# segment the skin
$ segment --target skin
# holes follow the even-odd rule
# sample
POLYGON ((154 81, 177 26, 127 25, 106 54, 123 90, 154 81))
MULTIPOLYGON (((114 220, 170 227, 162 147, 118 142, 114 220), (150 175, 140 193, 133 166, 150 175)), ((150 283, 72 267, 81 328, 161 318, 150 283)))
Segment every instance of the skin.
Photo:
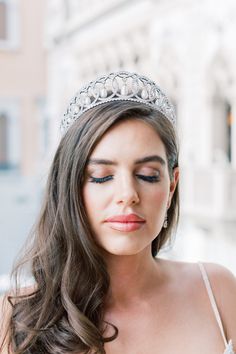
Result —
POLYGON ((121 123, 110 129, 98 144, 90 157, 90 162, 87 171, 87 176, 84 188, 84 199, 87 212, 90 222, 96 235, 96 240, 108 254, 113 255, 122 256, 135 255, 143 251, 148 247, 150 250, 151 242, 161 230, 163 224, 166 211, 169 207, 174 190, 178 180, 178 168, 174 173, 174 180, 171 182, 169 177, 166 154, 164 145, 159 137, 153 128, 141 121, 135 120, 130 120, 121 123), (122 232, 112 230, 110 226, 103 221, 111 216, 121 214, 129 214, 134 212, 146 220, 145 225, 138 231, 126 234, 122 232), (155 161, 139 163, 135 163, 136 160, 155 155, 156 155, 164 162, 155 161), (93 178, 104 178, 108 178, 102 183, 94 183, 93 178), (108 160, 112 163, 105 164, 94 161, 98 159, 108 160), (153 184, 143 179, 150 176, 154 178, 153 184))

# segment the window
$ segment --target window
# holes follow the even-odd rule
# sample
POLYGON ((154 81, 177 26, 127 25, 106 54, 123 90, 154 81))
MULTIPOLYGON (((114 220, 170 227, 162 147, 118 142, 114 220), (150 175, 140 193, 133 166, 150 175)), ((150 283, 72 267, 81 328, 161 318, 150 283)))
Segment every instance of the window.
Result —
POLYGON ((19 104, 17 100, 9 99, 3 99, 0 97, 0 150, 0 171, 7 170, 15 170, 19 169, 20 161, 20 142, 19 109, 19 104))
POLYGON ((19 37, 20 33, 19 28, 19 10, 20 2, 16 0, 0 0, 0 49, 14 49, 18 47, 19 43, 19 37))
POLYGON ((64 0, 64 12, 66 21, 68 19, 69 19, 71 14, 70 13, 70 4, 68 0, 64 0))
POLYGON ((232 157, 232 123, 233 119, 231 106, 227 98, 221 96, 217 94, 213 96, 212 107, 212 122, 213 132, 212 130, 213 161, 219 163, 231 163, 232 157))
POLYGON ((7 146, 7 116, 5 113, 1 113, 0 116, 0 169, 5 169, 8 167, 7 146))
POLYGON ((7 12, 6 5, 5 1, 0 1, 0 39, 5 40, 7 37, 7 12))

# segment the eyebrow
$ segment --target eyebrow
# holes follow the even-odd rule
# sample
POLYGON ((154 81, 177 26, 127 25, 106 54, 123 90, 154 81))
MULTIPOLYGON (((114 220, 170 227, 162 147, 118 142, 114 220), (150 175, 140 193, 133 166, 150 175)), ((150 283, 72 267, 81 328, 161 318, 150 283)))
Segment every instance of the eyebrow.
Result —
MULTIPOLYGON (((134 164, 141 164, 149 162, 158 162, 162 165, 164 166, 166 163, 164 159, 161 156, 157 155, 150 155, 152 156, 148 156, 135 160, 134 164)), ((96 158, 92 158, 88 160, 88 164, 91 165, 116 165, 118 164, 114 161, 105 159, 96 158)))

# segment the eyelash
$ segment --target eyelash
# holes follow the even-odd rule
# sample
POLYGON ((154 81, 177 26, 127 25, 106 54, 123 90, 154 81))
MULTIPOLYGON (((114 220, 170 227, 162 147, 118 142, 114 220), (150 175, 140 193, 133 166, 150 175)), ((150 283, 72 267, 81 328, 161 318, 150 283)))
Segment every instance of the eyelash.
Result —
MULTIPOLYGON (((138 174, 136 176, 142 180, 143 180, 150 183, 155 183, 160 181, 160 180, 159 176, 146 176, 138 174)), ((110 180, 113 179, 113 176, 111 175, 100 178, 98 178, 91 176, 90 177, 90 182, 93 183, 100 183, 100 184, 110 180)))

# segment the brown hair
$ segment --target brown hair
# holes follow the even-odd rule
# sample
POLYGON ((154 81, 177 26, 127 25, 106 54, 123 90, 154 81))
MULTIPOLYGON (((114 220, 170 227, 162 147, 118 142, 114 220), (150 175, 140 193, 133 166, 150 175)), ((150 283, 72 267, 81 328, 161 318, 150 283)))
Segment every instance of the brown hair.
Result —
MULTIPOLYGON (((38 222, 35 227, 32 245, 21 262, 15 269, 14 273, 17 277, 19 270, 26 262, 30 261, 35 287, 30 293, 20 294, 19 289, 15 292, 16 296, 8 296, 13 308, 9 330, 10 335, 9 346, 14 353, 43 354, 87 353, 91 350, 96 353, 105 353, 104 342, 113 340, 118 334, 118 330, 114 325, 114 335, 108 338, 104 338, 105 321, 103 319, 103 308, 109 288, 109 278, 105 263, 98 246, 94 242, 92 233, 85 210, 82 195, 85 167, 91 152, 107 130, 122 119, 140 119, 150 124, 158 133, 165 146, 168 163, 170 178, 174 177, 172 171, 178 164, 178 145, 176 139, 175 130, 170 122, 160 113, 142 104, 130 102, 113 102, 98 106, 84 113, 70 128, 61 140, 52 164, 48 179, 44 201, 38 222)), ((171 205, 168 211, 168 228, 163 228, 159 234, 152 243, 152 254, 154 258, 169 238, 173 229, 178 223, 178 186, 174 193, 171 205)))

